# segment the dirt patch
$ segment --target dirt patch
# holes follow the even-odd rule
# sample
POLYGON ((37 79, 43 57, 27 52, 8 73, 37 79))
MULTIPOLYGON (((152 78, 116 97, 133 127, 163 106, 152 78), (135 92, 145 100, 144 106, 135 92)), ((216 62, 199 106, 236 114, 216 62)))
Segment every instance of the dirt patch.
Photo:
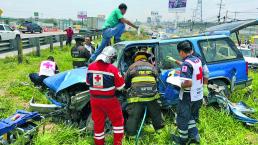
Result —
POLYGON ((0 96, 5 96, 6 92, 3 88, 0 88, 0 96))
POLYGON ((40 128, 39 127, 39 132, 44 134, 46 132, 52 132, 52 131, 56 126, 56 124, 49 122, 45 122, 47 123, 42 124, 40 128))
POLYGON ((258 135, 258 134, 252 134, 250 133, 246 135, 246 139, 249 140, 247 141, 251 143, 249 144, 252 144, 257 145, 258 143, 258 139, 257 141, 258 135))

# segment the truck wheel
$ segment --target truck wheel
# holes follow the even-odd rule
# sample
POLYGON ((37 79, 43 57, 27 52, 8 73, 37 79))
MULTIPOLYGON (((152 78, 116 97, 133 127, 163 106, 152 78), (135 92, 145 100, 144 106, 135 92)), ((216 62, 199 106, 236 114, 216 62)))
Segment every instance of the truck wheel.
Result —
POLYGON ((226 97, 228 98, 231 94, 228 86, 224 81, 220 80, 214 80, 214 82, 213 83, 219 86, 224 86, 225 87, 224 91, 223 91, 226 97))

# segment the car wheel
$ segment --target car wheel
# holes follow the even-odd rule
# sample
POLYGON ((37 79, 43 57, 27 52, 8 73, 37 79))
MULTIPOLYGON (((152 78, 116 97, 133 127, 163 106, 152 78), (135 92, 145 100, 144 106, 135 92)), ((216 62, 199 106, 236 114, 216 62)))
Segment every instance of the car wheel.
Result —
POLYGON ((34 33, 36 32, 33 30, 31 30, 32 35, 34 33))
POLYGON ((40 33, 43 33, 43 30, 41 28, 40 33))
POLYGON ((230 94, 230 90, 227 84, 225 84, 227 83, 222 80, 214 80, 213 83, 219 86, 224 86, 225 88, 223 92, 224 94, 227 98, 230 97, 231 93, 230 94))
POLYGON ((2 41, 1 35, 0 37, 0 41, 2 41))
MULTIPOLYGON (((88 116, 87 120, 86 121, 86 126, 85 127, 87 132, 89 133, 93 133, 94 129, 94 123, 92 119, 92 114, 91 112, 88 116)), ((112 129, 111 121, 107 119, 105 122, 105 133, 109 133, 113 130, 112 129)))

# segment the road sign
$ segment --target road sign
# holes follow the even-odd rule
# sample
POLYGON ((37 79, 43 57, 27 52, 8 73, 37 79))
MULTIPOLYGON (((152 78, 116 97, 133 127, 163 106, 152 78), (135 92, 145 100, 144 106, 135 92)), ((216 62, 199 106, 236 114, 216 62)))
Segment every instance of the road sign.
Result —
POLYGON ((38 12, 34 12, 34 16, 37 17, 39 16, 39 13, 38 12))

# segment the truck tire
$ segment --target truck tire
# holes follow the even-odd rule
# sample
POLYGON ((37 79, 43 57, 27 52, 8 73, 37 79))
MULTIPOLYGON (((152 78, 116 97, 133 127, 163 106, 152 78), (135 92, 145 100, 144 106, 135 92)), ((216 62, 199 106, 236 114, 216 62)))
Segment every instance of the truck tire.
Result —
POLYGON ((231 93, 229 88, 225 81, 221 80, 214 80, 213 83, 219 86, 224 86, 225 88, 223 92, 224 92, 225 96, 226 97, 228 97, 226 98, 230 97, 231 93))

